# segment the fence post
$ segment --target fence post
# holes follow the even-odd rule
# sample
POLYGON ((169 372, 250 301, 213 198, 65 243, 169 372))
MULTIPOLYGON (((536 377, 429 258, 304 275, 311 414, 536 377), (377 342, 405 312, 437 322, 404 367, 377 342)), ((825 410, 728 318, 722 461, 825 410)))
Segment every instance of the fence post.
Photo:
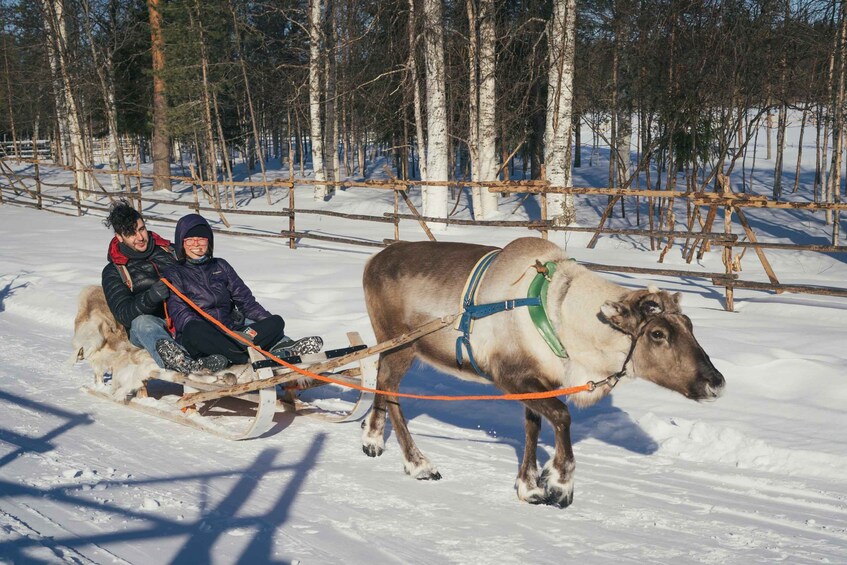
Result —
POLYGON ((42 198, 42 191, 40 179, 40 174, 38 158, 36 152, 36 156, 34 162, 34 175, 35 179, 36 187, 37 209, 41 210, 43 205, 42 198))
MULTIPOLYGON (((734 312, 734 289, 732 286, 733 261, 732 244, 727 237, 727 243, 724 247, 723 254, 723 261, 725 265, 725 271, 727 275, 727 279, 725 288, 726 304, 725 309, 730 312, 734 312)), ((725 206, 724 225, 724 232, 728 237, 732 232, 732 221, 731 219, 733 208, 731 204, 725 206)))
POLYGON ((81 197, 78 183, 78 179, 76 175, 74 175, 74 183, 72 189, 75 193, 76 197, 76 204, 78 217, 82 215, 81 208, 81 197))
POLYGON ((734 288, 732 285, 733 267, 732 258, 732 244, 728 243, 723 250, 726 257, 730 259, 724 262, 726 263, 725 269, 727 276, 727 280, 725 283, 725 294, 726 300, 725 311, 734 312, 734 288))
POLYGON ((395 242, 399 240, 399 200, 398 187, 394 185, 393 189, 394 203, 393 219, 394 229, 394 236, 395 242))
POLYGON ((295 195, 294 182, 289 180, 289 230, 290 234, 289 239, 289 245, 290 249, 296 249, 296 239, 294 235, 295 231, 295 195))

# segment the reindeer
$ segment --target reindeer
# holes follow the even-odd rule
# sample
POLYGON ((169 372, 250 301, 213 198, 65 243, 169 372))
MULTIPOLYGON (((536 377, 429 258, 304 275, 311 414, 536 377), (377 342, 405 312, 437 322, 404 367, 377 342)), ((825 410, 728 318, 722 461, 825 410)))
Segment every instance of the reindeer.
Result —
MULTIPOLYGON (((405 347, 380 354, 377 388, 395 393, 415 357, 461 379, 492 383, 506 393, 526 393, 547 391, 599 381, 604 384, 570 397, 576 406, 589 406, 608 394, 619 379, 643 378, 697 401, 714 400, 721 395, 726 382, 694 337, 690 319, 680 311, 680 295, 651 288, 631 291, 604 279, 571 260, 559 247, 543 239, 523 238, 506 245, 492 261, 479 286, 474 303, 485 304, 525 298, 537 272, 549 278, 544 309, 562 350, 557 353, 533 323, 528 307, 517 307, 474 321, 467 351, 478 371, 467 362, 457 366, 457 332, 448 327, 423 337, 405 347)), ((497 248, 463 243, 408 242, 393 244, 370 259, 364 270, 363 283, 368 312, 377 340, 381 342, 409 331, 434 318, 454 314, 462 308, 464 285, 480 259, 497 248)), ((575 461, 570 436, 571 418, 567 407, 559 398, 525 400, 525 449, 515 485, 519 500, 565 507, 573 501, 575 461), (539 474, 536 453, 542 416, 551 423, 555 436, 555 454, 539 474)), ((397 397, 379 395, 363 426, 362 443, 364 453, 373 458, 383 453, 386 411, 402 451, 405 472, 419 480, 440 480, 438 469, 419 450, 410 433, 397 397)))

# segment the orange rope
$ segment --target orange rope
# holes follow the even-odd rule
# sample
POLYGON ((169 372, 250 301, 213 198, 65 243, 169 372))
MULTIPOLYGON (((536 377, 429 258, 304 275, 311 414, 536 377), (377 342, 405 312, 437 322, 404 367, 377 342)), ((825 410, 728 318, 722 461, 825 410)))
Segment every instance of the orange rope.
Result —
POLYGON ((438 395, 424 395, 396 392, 391 392, 370 388, 339 380, 323 375, 317 374, 288 363, 276 356, 262 349, 240 334, 229 329, 216 319, 204 311, 189 298, 182 293, 166 278, 161 279, 174 294, 184 301, 208 321, 214 324, 225 333, 257 351, 281 365, 309 378, 350 388, 364 392, 388 396, 425 400, 456 401, 479 400, 523 400, 544 399, 573 394, 594 389, 596 383, 590 382, 579 386, 549 391, 513 394, 487 395, 448 396, 438 395))

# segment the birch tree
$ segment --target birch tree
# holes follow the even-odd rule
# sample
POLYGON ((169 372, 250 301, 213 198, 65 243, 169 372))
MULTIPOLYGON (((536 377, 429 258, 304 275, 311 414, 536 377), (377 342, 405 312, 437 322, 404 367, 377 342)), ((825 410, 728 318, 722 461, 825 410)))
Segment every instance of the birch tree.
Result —
MULTIPOLYGON (((427 175, 426 180, 441 181, 449 181, 449 168, 445 71, 444 37, 442 18, 442 0, 424 0, 423 9, 425 48, 427 131, 426 165, 427 175)), ((448 210, 448 190, 446 186, 425 185, 423 189, 425 193, 424 204, 424 215, 446 219, 448 210)), ((442 231, 446 229, 446 224, 438 224, 431 229, 442 231)))
POLYGON ((67 137, 68 159, 74 170, 77 187, 83 190, 89 190, 89 176, 84 170, 88 165, 80 117, 72 86, 66 17, 64 10, 63 0, 42 0, 42 6, 45 18, 48 45, 51 52, 51 65, 59 78, 53 82, 58 88, 56 99, 57 112, 60 121, 65 123, 67 137))
MULTIPOLYGON (((321 77, 323 70, 321 63, 321 40, 322 0, 310 0, 309 7, 309 33, 310 45, 309 68, 309 99, 311 147, 314 177, 318 181, 326 181, 326 175, 324 161, 323 134, 321 119, 321 77)), ((327 185, 315 185, 314 200, 323 200, 328 196, 327 185)))
MULTIPOLYGON (((832 98, 832 112, 834 121, 832 131, 833 148, 830 167, 830 177, 832 202, 837 203, 841 202, 841 185, 844 144, 844 131, 845 83, 847 79, 847 2, 843 2, 836 18, 838 25, 836 36, 837 43, 835 53, 837 62, 833 81, 832 98)), ((840 211, 834 210, 832 244, 837 245, 840 239, 840 211)))
MULTIPOLYGON (((569 142, 572 126, 573 84, 575 45, 576 0, 554 0, 552 13, 547 27, 548 41, 548 90, 546 108, 546 123, 544 139, 544 159, 546 167, 547 179, 553 186, 571 186, 571 172, 569 142)), ((576 216, 573 195, 557 194, 547 195, 548 215, 557 225, 567 225, 573 222, 576 216)))
MULTIPOLYGON (((495 0, 481 0, 480 5, 480 89, 479 120, 480 142, 480 181, 497 181, 498 165, 496 146, 497 125, 496 120, 496 37, 495 0)), ((498 193, 484 190, 481 197, 483 218, 492 218, 498 210, 498 193)))

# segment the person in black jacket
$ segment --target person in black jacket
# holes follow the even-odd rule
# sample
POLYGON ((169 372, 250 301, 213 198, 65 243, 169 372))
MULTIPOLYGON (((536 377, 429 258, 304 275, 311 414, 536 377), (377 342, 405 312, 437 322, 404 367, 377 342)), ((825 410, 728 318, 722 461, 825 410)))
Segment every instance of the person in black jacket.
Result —
POLYGON ((116 320, 126 328, 131 343, 148 351, 158 366, 185 373, 215 370, 215 358, 207 363, 193 359, 172 339, 166 319, 165 301, 171 292, 161 280, 162 272, 168 267, 177 263, 170 242, 147 229, 142 215, 132 207, 128 201, 121 199, 113 204, 103 224, 113 229, 115 234, 109 245, 107 256, 108 262, 102 272, 102 285, 108 305, 116 320), (156 348, 156 343, 161 340, 172 341, 182 354, 172 356, 167 368, 156 348))

